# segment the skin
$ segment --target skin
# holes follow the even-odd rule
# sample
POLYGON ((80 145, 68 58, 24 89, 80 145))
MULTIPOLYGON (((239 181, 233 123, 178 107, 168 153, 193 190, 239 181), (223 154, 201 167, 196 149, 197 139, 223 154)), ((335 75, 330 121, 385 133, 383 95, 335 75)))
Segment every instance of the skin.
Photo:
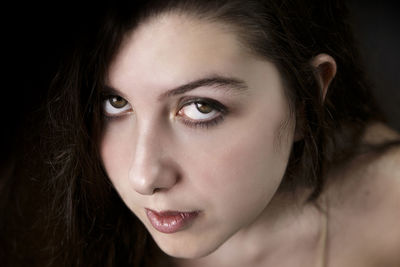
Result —
MULTIPOLYGON (((176 265, 183 266, 320 266, 323 255, 320 242, 324 232, 324 215, 312 205, 301 205, 308 194, 307 190, 297 192, 293 195, 278 194, 277 189, 283 177, 293 142, 302 136, 296 130, 296 123, 290 114, 281 78, 276 68, 272 63, 249 54, 240 45, 234 33, 222 24, 210 23, 179 15, 169 14, 147 21, 127 35, 109 71, 108 85, 127 101, 127 105, 119 111, 106 106, 106 111, 119 112, 106 122, 100 146, 103 164, 111 181, 124 202, 146 227, 160 248, 169 255, 177 258, 176 265), (145 208, 156 210, 200 211, 198 218, 188 228, 172 234, 163 234, 152 227, 145 213, 145 208), (192 103, 191 108, 180 109, 183 97, 209 98, 219 102, 229 110, 222 121, 208 128, 193 128, 184 123, 185 119, 193 120, 200 115, 192 103), (160 95, 171 89, 194 80, 216 74, 241 79, 247 84, 248 89, 240 92, 213 86, 204 86, 183 94, 160 99, 160 95)), ((327 252, 329 264, 334 264, 337 256, 344 261, 339 266, 367 266, 347 258, 341 249, 341 241, 332 237, 340 230, 334 222, 328 228, 329 248, 327 252)), ((319 55, 310 64, 316 67, 324 66, 317 77, 325 94, 336 71, 336 66, 331 56, 319 55)), ((324 208, 328 198, 349 185, 330 184, 320 203, 324 208)), ((335 205, 329 211, 339 218, 355 207, 335 205)), ((349 170, 346 176, 352 176, 354 172, 349 170)))
MULTIPOLYGON (((346 165, 331 172, 329 177, 324 196, 328 203, 330 221, 328 243, 329 250, 327 266, 364 266, 371 267, 386 266, 391 267, 400 266, 400 230, 398 226, 400 218, 400 149, 397 145, 384 153, 372 154, 366 154, 355 158, 346 165)), ((382 123, 373 123, 367 129, 363 139, 365 143, 377 144, 387 141, 400 140, 400 135, 382 123)))
MULTIPOLYGON (((147 23, 128 36, 110 69, 109 85, 119 90, 132 107, 132 111, 123 113, 118 119, 108 122, 102 139, 101 153, 105 168, 112 182, 126 204, 142 221, 160 247, 167 253, 176 257, 194 258, 206 255, 215 250, 229 238, 248 227, 263 212, 278 188, 286 167, 294 134, 293 122, 282 131, 282 123, 289 117, 289 110, 278 71, 271 63, 251 57, 240 48, 233 34, 226 33, 214 25, 201 23, 176 16, 171 16, 147 23), (191 128, 181 121, 188 114, 177 114, 180 98, 189 96, 206 97, 221 102, 231 110, 222 123, 208 128, 191 128), (189 229, 172 234, 160 233, 151 226, 145 213, 145 207, 155 210, 200 211, 200 215, 189 229), (215 73, 244 80, 250 88, 245 92, 235 92, 209 86, 199 88, 187 93, 158 101, 158 96, 168 89, 215 73), (281 130, 283 135, 277 148, 277 138, 281 130), (253 138, 247 138, 250 131, 253 138), (205 36, 216 36, 212 39, 205 36)), ((198 112, 191 118, 196 119, 198 112)))

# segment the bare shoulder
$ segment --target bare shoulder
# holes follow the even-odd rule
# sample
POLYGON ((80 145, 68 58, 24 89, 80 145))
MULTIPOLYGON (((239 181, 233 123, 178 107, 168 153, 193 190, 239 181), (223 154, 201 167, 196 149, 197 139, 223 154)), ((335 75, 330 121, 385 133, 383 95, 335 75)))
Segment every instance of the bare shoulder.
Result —
POLYGON ((372 155, 367 155, 364 162, 359 166, 360 169, 367 171, 366 182, 375 185, 375 183, 382 183, 388 186, 392 186, 394 190, 400 193, 400 169, 400 134, 383 124, 375 124, 367 129, 364 139, 367 143, 376 144, 380 144, 394 142, 399 142, 396 144, 388 147, 381 152, 372 153, 372 155))
POLYGON ((368 188, 371 190, 381 185, 386 188, 389 186, 395 190, 400 190, 400 134, 383 124, 372 124, 367 130, 363 138, 365 143, 369 144, 378 145, 389 143, 395 143, 394 145, 386 147, 385 149, 373 151, 361 155, 357 157, 338 173, 342 176, 340 186, 349 187, 354 190, 353 186, 364 189, 368 188))
MULTIPOLYGON (((343 171, 337 173, 336 181, 330 189, 329 196, 332 207, 333 232, 336 236, 332 239, 338 244, 347 243, 352 249, 352 254, 343 257, 350 258, 352 262, 362 262, 361 266, 400 266, 400 217, 400 145, 394 145, 383 151, 361 156, 352 163, 343 171)), ((400 134, 384 125, 373 125, 367 130, 365 138, 369 143, 376 144, 393 141, 400 140, 400 134)), ((335 252, 340 254, 340 244, 335 252)), ((359 266, 357 263, 352 266, 359 266)), ((348 266, 344 264, 340 266, 348 266)))
MULTIPOLYGON (((381 153, 377 153, 376 157, 371 158, 372 162, 371 162, 375 170, 375 175, 381 175, 389 179, 394 178, 396 183, 400 180, 400 145, 393 145, 383 152, 381 153)), ((364 139, 368 142, 374 144, 380 144, 386 142, 396 141, 400 141, 400 134, 385 125, 381 124, 376 124, 369 127, 365 135, 364 139)))

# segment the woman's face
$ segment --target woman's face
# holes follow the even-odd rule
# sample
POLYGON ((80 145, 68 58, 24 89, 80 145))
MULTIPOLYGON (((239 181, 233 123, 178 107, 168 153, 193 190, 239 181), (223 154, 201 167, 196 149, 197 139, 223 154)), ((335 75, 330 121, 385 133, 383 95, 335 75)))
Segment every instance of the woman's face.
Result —
POLYGON ((161 249, 171 256, 187 258, 196 258, 209 254, 234 235, 247 229, 268 206, 283 177, 293 141, 294 121, 290 119, 288 104, 277 68, 272 63, 250 55, 240 45, 232 29, 221 24, 201 21, 191 18, 170 14, 143 23, 127 36, 109 70, 108 83, 110 96, 104 101, 105 125, 101 143, 101 155, 105 170, 122 199, 129 208, 143 223, 161 249))

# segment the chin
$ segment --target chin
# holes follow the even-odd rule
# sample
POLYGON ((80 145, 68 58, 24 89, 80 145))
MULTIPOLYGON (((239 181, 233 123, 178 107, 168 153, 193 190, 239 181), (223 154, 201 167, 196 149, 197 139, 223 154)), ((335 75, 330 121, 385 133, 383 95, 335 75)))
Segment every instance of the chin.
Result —
POLYGON ((163 252, 172 257, 186 259, 196 259, 207 256, 216 250, 222 244, 212 244, 208 242, 206 243, 199 240, 197 242, 193 240, 190 241, 172 237, 161 238, 153 237, 156 243, 163 252))

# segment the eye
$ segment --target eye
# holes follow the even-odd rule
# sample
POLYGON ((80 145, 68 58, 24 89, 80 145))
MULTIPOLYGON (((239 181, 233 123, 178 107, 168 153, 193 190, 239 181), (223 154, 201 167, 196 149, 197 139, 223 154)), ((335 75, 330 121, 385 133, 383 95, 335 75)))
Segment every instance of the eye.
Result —
POLYGON ((179 112, 179 114, 189 118, 193 120, 206 120, 211 118, 215 116, 215 114, 219 114, 218 113, 213 107, 206 103, 202 102, 193 102, 193 103, 185 105, 179 112))
POLYGON ((103 110, 106 116, 118 116, 124 114, 128 112, 132 109, 131 106, 128 101, 123 98, 123 97, 115 95, 111 95, 106 97, 103 103, 103 110))
POLYGON ((227 113, 227 109, 221 104, 216 101, 209 99, 194 99, 183 105, 183 107, 179 110, 178 114, 181 116, 184 123, 185 124, 192 127, 206 127, 217 124, 219 122, 223 119, 225 114, 227 113))

